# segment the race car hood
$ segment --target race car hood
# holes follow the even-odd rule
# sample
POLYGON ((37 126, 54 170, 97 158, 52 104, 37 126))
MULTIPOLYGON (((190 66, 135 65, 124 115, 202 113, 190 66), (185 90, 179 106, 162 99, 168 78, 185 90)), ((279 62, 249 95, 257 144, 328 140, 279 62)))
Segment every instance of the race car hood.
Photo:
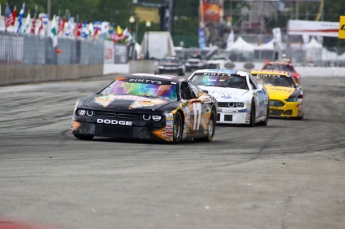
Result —
POLYGON ((285 99, 289 98, 289 97, 295 90, 295 88, 284 87, 278 86, 269 86, 265 85, 265 87, 267 90, 269 94, 269 98, 274 100, 275 99, 285 99))
POLYGON ((94 109, 101 109, 103 108, 117 110, 121 110, 146 109, 158 109, 167 104, 171 103, 172 101, 168 99, 165 99, 157 97, 149 97, 129 95, 115 95, 109 94, 111 95, 97 95, 89 97, 84 103, 86 107, 94 109))
POLYGON ((217 101, 222 101, 231 99, 232 100, 243 100, 243 96, 248 93, 248 90, 232 88, 217 87, 209 86, 201 86, 199 85, 200 88, 209 92, 207 93, 213 96, 214 96, 217 101))

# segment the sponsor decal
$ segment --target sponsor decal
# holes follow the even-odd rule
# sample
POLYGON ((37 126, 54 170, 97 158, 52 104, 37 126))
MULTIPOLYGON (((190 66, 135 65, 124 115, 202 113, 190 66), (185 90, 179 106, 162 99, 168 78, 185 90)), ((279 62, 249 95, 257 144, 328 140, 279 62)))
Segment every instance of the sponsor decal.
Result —
POLYGON ((147 100, 139 101, 138 100, 133 102, 129 107, 130 108, 134 108, 145 107, 158 105, 166 103, 166 101, 159 99, 155 99, 151 100, 145 99, 147 100))
POLYGON ((157 80, 143 79, 129 79, 128 83, 129 82, 143 83, 150 84, 156 84, 161 85, 162 83, 162 81, 161 80, 157 80))
POLYGON ((173 115, 171 114, 165 114, 167 122, 168 121, 172 121, 173 119, 173 115))
POLYGON ((231 99, 231 96, 229 95, 224 95, 220 97, 223 99, 231 99))
POLYGON ((97 123, 100 124, 116 125, 119 125, 132 126, 132 121, 122 121, 107 119, 97 119, 97 123))
POLYGON ((173 132, 166 132, 166 136, 173 136, 173 132))
POLYGON ((107 96, 96 97, 94 101, 96 101, 94 102, 104 107, 110 106, 108 105, 110 104, 116 99, 115 96, 111 95, 107 95, 107 96))
POLYGON ((208 96, 204 96, 202 99, 204 103, 211 103, 212 101, 210 97, 208 96))
POLYGON ((173 128, 173 123, 168 123, 167 121, 166 126, 166 128, 173 128))

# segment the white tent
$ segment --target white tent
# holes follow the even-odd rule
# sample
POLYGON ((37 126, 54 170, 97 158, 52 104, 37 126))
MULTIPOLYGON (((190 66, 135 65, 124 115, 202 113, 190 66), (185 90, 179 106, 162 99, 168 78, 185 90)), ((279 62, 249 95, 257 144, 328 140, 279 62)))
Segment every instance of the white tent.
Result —
POLYGON ((325 48, 322 48, 322 60, 327 61, 334 61, 338 60, 339 57, 336 52, 329 51, 325 48))
POLYGON ((147 53, 148 50, 149 52, 149 57, 152 58, 160 59, 166 56, 174 56, 176 55, 173 42, 171 37, 170 32, 150 31, 149 31, 145 33, 141 43, 141 47, 140 56, 144 57, 147 53))
POLYGON ((341 61, 345 60, 345 51, 342 55, 338 56, 338 60, 343 60, 341 61))
POLYGON ((317 62, 321 60, 323 55, 322 46, 323 48, 322 44, 321 44, 313 37, 310 41, 310 42, 304 45, 305 52, 306 54, 306 58, 307 62, 317 62))
POLYGON ((237 39, 231 46, 228 50, 234 50, 245 51, 249 51, 253 52, 255 47, 256 46, 254 46, 247 42, 243 40, 243 38, 239 36, 237 39))
POLYGON ((271 40, 271 41, 265 44, 261 45, 257 47, 255 47, 255 50, 274 50, 274 39, 271 40))
POLYGON ((321 44, 313 37, 310 41, 310 42, 305 45, 304 48, 307 49, 312 49, 319 48, 321 49, 323 47, 322 44, 321 44))

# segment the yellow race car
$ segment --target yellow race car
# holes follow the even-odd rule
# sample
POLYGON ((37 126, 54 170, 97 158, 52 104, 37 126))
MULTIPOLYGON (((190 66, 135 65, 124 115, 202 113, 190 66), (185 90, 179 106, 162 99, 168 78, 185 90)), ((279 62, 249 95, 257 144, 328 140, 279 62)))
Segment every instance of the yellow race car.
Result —
POLYGON ((269 94, 269 116, 274 117, 295 118, 301 120, 304 116, 304 104, 303 100, 304 96, 301 86, 297 84, 293 77, 289 73, 284 71, 264 70, 253 70, 249 73, 261 84, 266 88, 269 94))

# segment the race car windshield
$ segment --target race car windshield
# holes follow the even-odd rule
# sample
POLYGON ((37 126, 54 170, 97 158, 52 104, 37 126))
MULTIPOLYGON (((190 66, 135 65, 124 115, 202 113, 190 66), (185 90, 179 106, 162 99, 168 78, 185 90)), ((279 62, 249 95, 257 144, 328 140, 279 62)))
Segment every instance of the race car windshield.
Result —
POLYGON ((258 83, 263 84, 261 85, 273 86, 290 87, 294 88, 295 86, 291 77, 280 76, 264 75, 256 75, 258 76, 254 76, 258 83))
POLYGON ((269 64, 267 65, 262 69, 269 70, 275 70, 286 71, 290 72, 294 71, 293 67, 289 65, 285 65, 273 64, 269 64))
POLYGON ((175 59, 163 59, 165 60, 161 60, 160 63, 160 64, 164 64, 175 63, 173 64, 179 63, 179 61, 175 59))
POLYGON ((226 60, 226 57, 220 56, 213 56, 213 58, 212 56, 210 60, 226 60))
POLYGON ((217 74, 211 73, 198 73, 193 76, 192 81, 194 84, 202 86, 214 86, 221 87, 236 88, 248 90, 248 86, 245 78, 246 77, 235 74, 229 74, 215 73, 217 74))
POLYGON ((117 80, 112 83, 107 87, 100 92, 100 94, 105 95, 111 94, 116 95, 132 95, 150 97, 158 97, 162 98, 177 101, 177 85, 173 84, 169 81, 158 81, 148 80, 145 82, 141 82, 144 80, 132 79, 127 79, 125 80, 117 80))

